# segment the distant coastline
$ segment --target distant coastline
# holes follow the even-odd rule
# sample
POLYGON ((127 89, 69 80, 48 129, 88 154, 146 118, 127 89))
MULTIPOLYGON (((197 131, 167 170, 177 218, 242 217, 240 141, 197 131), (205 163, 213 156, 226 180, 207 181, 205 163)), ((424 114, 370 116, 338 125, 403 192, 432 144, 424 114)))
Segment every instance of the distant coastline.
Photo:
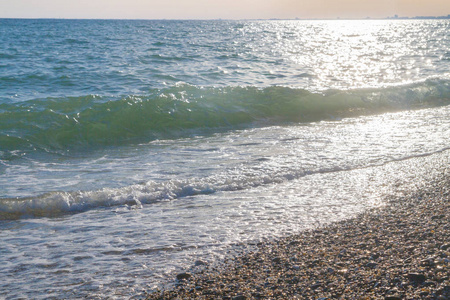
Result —
MULTIPOLYGON (((298 17, 292 20, 435 20, 450 19, 450 13, 449 15, 443 16, 418 16, 410 17, 394 15, 395 16, 390 16, 382 18, 374 18, 370 17, 360 18, 345 18, 337 17, 333 19, 329 18, 322 19, 318 18, 298 18, 298 17)), ((268 20, 284 20, 286 19, 282 19, 272 18, 268 20)))
POLYGON ((388 17, 385 19, 420 19, 418 20, 427 19, 450 19, 450 14, 446 16, 423 16, 407 17, 403 17, 396 15, 395 15, 392 17, 388 17))

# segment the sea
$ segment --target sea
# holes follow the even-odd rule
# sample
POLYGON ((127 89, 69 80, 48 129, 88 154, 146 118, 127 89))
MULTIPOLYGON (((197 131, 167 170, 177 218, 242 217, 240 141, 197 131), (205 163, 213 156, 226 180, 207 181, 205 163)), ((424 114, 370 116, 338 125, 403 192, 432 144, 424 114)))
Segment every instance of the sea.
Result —
POLYGON ((215 266, 238 253, 252 250, 260 243, 339 221, 384 205, 388 199, 410 194, 426 185, 450 163, 450 20, 112 20, 0 19, 0 299, 137 299, 147 292, 174 284, 176 273, 201 271, 206 265, 215 266))

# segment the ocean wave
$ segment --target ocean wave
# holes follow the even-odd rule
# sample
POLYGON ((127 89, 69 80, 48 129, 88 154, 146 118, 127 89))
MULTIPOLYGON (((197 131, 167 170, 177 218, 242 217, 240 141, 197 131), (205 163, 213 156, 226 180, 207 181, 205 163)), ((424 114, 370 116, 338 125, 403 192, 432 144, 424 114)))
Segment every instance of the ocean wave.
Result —
MULTIPOLYGON (((0 199, 0 220, 11 220, 25 217, 53 217, 73 213, 77 213, 100 207, 113 207, 124 206, 128 208, 141 208, 143 204, 148 204, 168 200, 172 200, 189 196, 211 194, 220 191, 229 191, 240 190, 265 184, 280 182, 293 178, 293 174, 280 173, 275 176, 271 175, 257 174, 250 176, 244 176, 240 174, 225 173, 203 178, 194 178, 183 180, 171 180, 164 182, 149 181, 120 188, 106 188, 95 191, 61 192, 52 192, 34 197, 18 198, 8 198, 0 199)), ((301 171, 293 172, 298 173, 296 177, 304 175, 301 171)))
POLYGON ((312 122, 324 120, 338 120, 342 118, 396 111, 439 106, 450 104, 450 80, 442 79, 431 79, 423 82, 391 87, 347 90, 331 90, 321 93, 315 93, 302 89, 276 86, 263 88, 253 87, 199 87, 183 84, 164 89, 150 90, 147 95, 133 95, 114 99, 91 95, 80 97, 38 99, 24 102, 0 104, 0 159, 10 159, 31 151, 41 151, 61 153, 68 150, 82 151, 98 147, 147 142, 157 139, 167 139, 183 137, 194 134, 205 134, 251 126, 275 125, 290 122, 312 122))
POLYGON ((287 170, 275 173, 271 172, 253 172, 249 174, 243 174, 236 171, 229 171, 203 178, 195 178, 172 180, 161 182, 149 181, 118 188, 105 188, 98 190, 69 192, 57 191, 31 197, 15 198, 0 198, 0 220, 13 220, 23 218, 56 217, 68 214, 79 213, 94 209, 110 207, 120 209, 141 209, 143 205, 172 200, 198 195, 205 195, 222 192, 243 190, 268 184, 276 184, 296 179, 307 175, 342 171, 342 168, 335 167, 313 171, 309 171, 294 169, 287 170))
MULTIPOLYGON (((360 166, 340 167, 336 166, 311 170, 292 168, 273 173, 263 170, 250 172, 245 174, 235 170, 228 171, 202 178, 176 179, 158 182, 149 181, 117 188, 103 188, 98 190, 70 192, 58 191, 43 194, 32 197, 0 198, 0 220, 14 220, 22 218, 57 217, 64 215, 78 213, 100 208, 133 209, 142 209, 144 204, 148 204, 179 199, 191 196, 213 194, 219 192, 226 192, 244 190, 270 184, 278 184, 311 175, 348 171, 364 168, 360 166)), ((450 148, 446 147, 436 151, 404 157, 370 165, 371 167, 384 165, 392 162, 408 160, 420 157, 425 157, 450 150, 450 148)))

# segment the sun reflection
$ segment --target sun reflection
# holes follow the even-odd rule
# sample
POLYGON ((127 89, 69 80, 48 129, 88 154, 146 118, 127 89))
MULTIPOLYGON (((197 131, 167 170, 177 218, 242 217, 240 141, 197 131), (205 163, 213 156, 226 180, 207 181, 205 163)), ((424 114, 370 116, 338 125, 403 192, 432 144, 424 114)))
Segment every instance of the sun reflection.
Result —
MULTIPOLYGON (((279 57, 270 67, 272 75, 283 74, 284 78, 291 76, 297 79, 291 83, 295 87, 304 82, 308 87, 315 86, 317 91, 333 88, 348 89, 386 86, 390 84, 409 83, 415 80, 424 70, 433 68, 436 62, 429 59, 425 61, 417 59, 417 46, 426 54, 433 51, 435 47, 429 46, 430 33, 425 33, 421 31, 420 23, 412 21, 374 20, 336 20, 332 21, 287 21, 259 23, 242 29, 243 34, 249 36, 264 33, 264 38, 250 42, 248 46, 260 55, 262 51, 268 51, 267 56, 279 57)), ((432 34, 439 38, 444 34, 443 27, 432 34)))

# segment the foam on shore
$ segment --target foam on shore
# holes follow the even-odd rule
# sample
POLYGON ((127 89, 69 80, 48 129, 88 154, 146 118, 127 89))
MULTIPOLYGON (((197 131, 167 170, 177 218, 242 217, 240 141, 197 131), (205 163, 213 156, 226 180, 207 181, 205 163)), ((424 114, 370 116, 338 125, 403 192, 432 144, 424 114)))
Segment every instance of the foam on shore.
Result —
POLYGON ((440 176, 436 177, 426 188, 402 197, 390 199, 386 207, 369 211, 355 218, 294 236, 259 245, 256 250, 231 259, 218 269, 208 268, 198 273, 179 274, 177 283, 173 289, 164 291, 155 291, 147 296, 147 299, 259 299, 268 298, 291 299, 332 299, 342 297, 346 299, 378 298, 391 299, 450 299, 449 265, 450 261, 450 168, 444 167, 440 176))

